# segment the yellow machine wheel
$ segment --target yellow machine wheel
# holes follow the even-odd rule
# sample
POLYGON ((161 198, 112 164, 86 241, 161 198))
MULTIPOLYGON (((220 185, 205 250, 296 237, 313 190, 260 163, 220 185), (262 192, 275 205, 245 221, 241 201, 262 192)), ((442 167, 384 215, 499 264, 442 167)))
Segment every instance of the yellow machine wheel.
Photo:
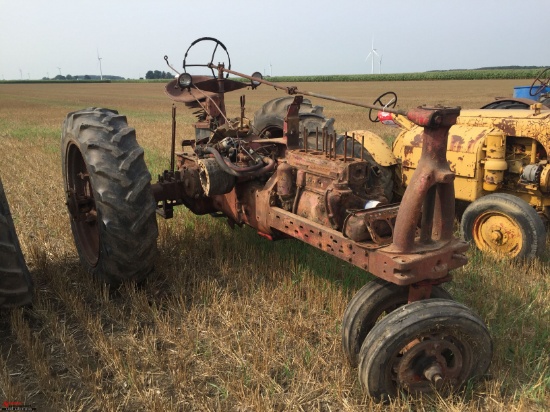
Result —
POLYGON ((469 205, 464 212, 461 223, 462 235, 465 240, 473 242, 478 249, 496 256, 512 258, 531 258, 541 255, 544 250, 546 241, 546 234, 543 221, 534 209, 526 202, 515 196, 502 193, 496 193, 479 198, 469 205))

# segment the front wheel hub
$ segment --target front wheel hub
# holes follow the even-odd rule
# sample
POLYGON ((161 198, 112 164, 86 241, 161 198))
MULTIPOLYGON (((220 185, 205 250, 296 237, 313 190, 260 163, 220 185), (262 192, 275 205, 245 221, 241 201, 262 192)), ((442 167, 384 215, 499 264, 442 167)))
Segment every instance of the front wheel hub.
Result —
POLYGON ((435 363, 430 366, 424 370, 424 374, 425 378, 432 382, 433 385, 437 387, 441 386, 443 382, 443 378, 442 376, 443 372, 441 367, 439 364, 435 363))
POLYGON ((473 229, 473 237, 476 244, 482 250, 489 250, 497 254, 513 256, 519 252, 523 239, 522 233, 520 228, 514 220, 502 213, 491 211, 480 215, 475 221, 473 229))
POLYGON ((491 239, 495 244, 502 245, 504 240, 504 236, 500 230, 493 230, 491 234, 491 239))
POLYGON ((460 348, 450 339, 444 336, 430 336, 406 349, 402 355, 396 370, 398 381, 412 392, 423 392, 428 391, 431 385, 440 388, 447 384, 451 386, 456 385, 462 371, 463 361, 460 348))

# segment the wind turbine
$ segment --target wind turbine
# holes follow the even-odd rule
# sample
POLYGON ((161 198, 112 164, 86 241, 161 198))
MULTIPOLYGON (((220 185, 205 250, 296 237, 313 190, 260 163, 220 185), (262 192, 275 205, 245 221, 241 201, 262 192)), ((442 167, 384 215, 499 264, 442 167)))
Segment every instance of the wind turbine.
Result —
POLYGON ((102 73, 102 69, 101 62, 102 58, 100 58, 98 50, 96 48, 97 52, 97 56, 99 64, 100 72, 100 80, 103 80, 102 73))
POLYGON ((366 62, 371 56, 371 71, 373 75, 374 73, 374 60, 375 54, 379 59, 380 57, 380 55, 379 55, 374 47, 374 39, 372 39, 372 44, 371 51, 368 55, 365 60, 366 62))
POLYGON ((379 60, 379 74, 381 74, 381 70, 382 60, 383 55, 380 55, 379 60))

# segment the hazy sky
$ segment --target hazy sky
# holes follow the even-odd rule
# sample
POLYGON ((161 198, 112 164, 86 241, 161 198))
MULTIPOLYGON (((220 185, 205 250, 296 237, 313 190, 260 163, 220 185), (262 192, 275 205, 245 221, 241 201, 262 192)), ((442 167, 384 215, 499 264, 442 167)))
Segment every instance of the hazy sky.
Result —
MULTIPOLYGON (((550 0, 419 0, 415 1, 395 0, 231 0, 178 0, 135 1, 121 0, 70 1, 62 0, 0 0, 0 79, 38 79, 45 76, 99 74, 98 53, 102 59, 103 74, 135 78, 144 77, 148 70, 168 70, 162 56, 168 55, 172 64, 179 70, 186 50, 193 40, 206 36, 218 38, 227 46, 231 57, 232 68, 245 73, 256 71, 274 75, 341 74, 371 73, 371 61, 366 59, 374 38, 374 47, 382 58, 382 73, 393 73, 508 65, 550 65, 550 50, 546 40, 547 20, 550 15, 550 0)), ((199 49, 196 54, 190 53, 188 62, 205 63, 210 59, 201 56, 199 49)), ((206 44, 207 54, 212 52, 212 44, 206 44)), ((375 62, 375 73, 379 72, 378 57, 375 62)))

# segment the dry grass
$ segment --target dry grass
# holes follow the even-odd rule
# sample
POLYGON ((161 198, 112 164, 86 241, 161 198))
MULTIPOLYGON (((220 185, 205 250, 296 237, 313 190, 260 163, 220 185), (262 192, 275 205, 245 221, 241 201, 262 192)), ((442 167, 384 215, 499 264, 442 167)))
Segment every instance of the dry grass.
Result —
MULTIPOLYGON (((171 221, 159 221, 159 256, 156 273, 141 287, 128 285, 113 293, 81 271, 72 241, 63 195, 59 148, 60 126, 67 112, 89 106, 112 107, 127 115, 131 126, 135 127, 154 176, 168 166, 171 103, 164 95, 161 84, 33 85, 0 85, 0 171, 24 251, 37 286, 33 308, 0 313, 0 401, 22 401, 45 411, 176 410, 233 410, 237 411, 292 410, 348 411, 371 410, 528 411, 550 409, 550 256, 525 264, 502 263, 472 252, 467 266, 457 272, 449 291, 460 301, 475 309, 488 324, 495 341, 495 354, 488 378, 452 398, 411 400, 403 397, 391 405, 377 405, 363 395, 355 373, 345 362, 340 345, 340 320, 347 302, 369 277, 337 260, 295 242, 271 243, 247 229, 230 230, 221 220, 194 216, 182 208, 171 221)), ((516 81, 448 81, 442 82, 303 84, 306 90, 369 102, 388 89, 398 93, 401 108, 427 103, 455 104, 474 109, 496 96, 510 95, 516 81)), ((334 103, 314 101, 325 106, 325 114, 336 118, 339 131, 370 128, 366 110, 334 103)), ((247 91, 247 113, 250 117, 263 102, 283 94, 262 86, 256 91, 247 91)), ((191 135, 193 116, 181 107, 178 119, 178 135, 191 135)), ((391 139, 395 130, 375 125, 372 130, 391 139)), ((237 115, 237 95, 229 95, 228 111, 237 115)))

